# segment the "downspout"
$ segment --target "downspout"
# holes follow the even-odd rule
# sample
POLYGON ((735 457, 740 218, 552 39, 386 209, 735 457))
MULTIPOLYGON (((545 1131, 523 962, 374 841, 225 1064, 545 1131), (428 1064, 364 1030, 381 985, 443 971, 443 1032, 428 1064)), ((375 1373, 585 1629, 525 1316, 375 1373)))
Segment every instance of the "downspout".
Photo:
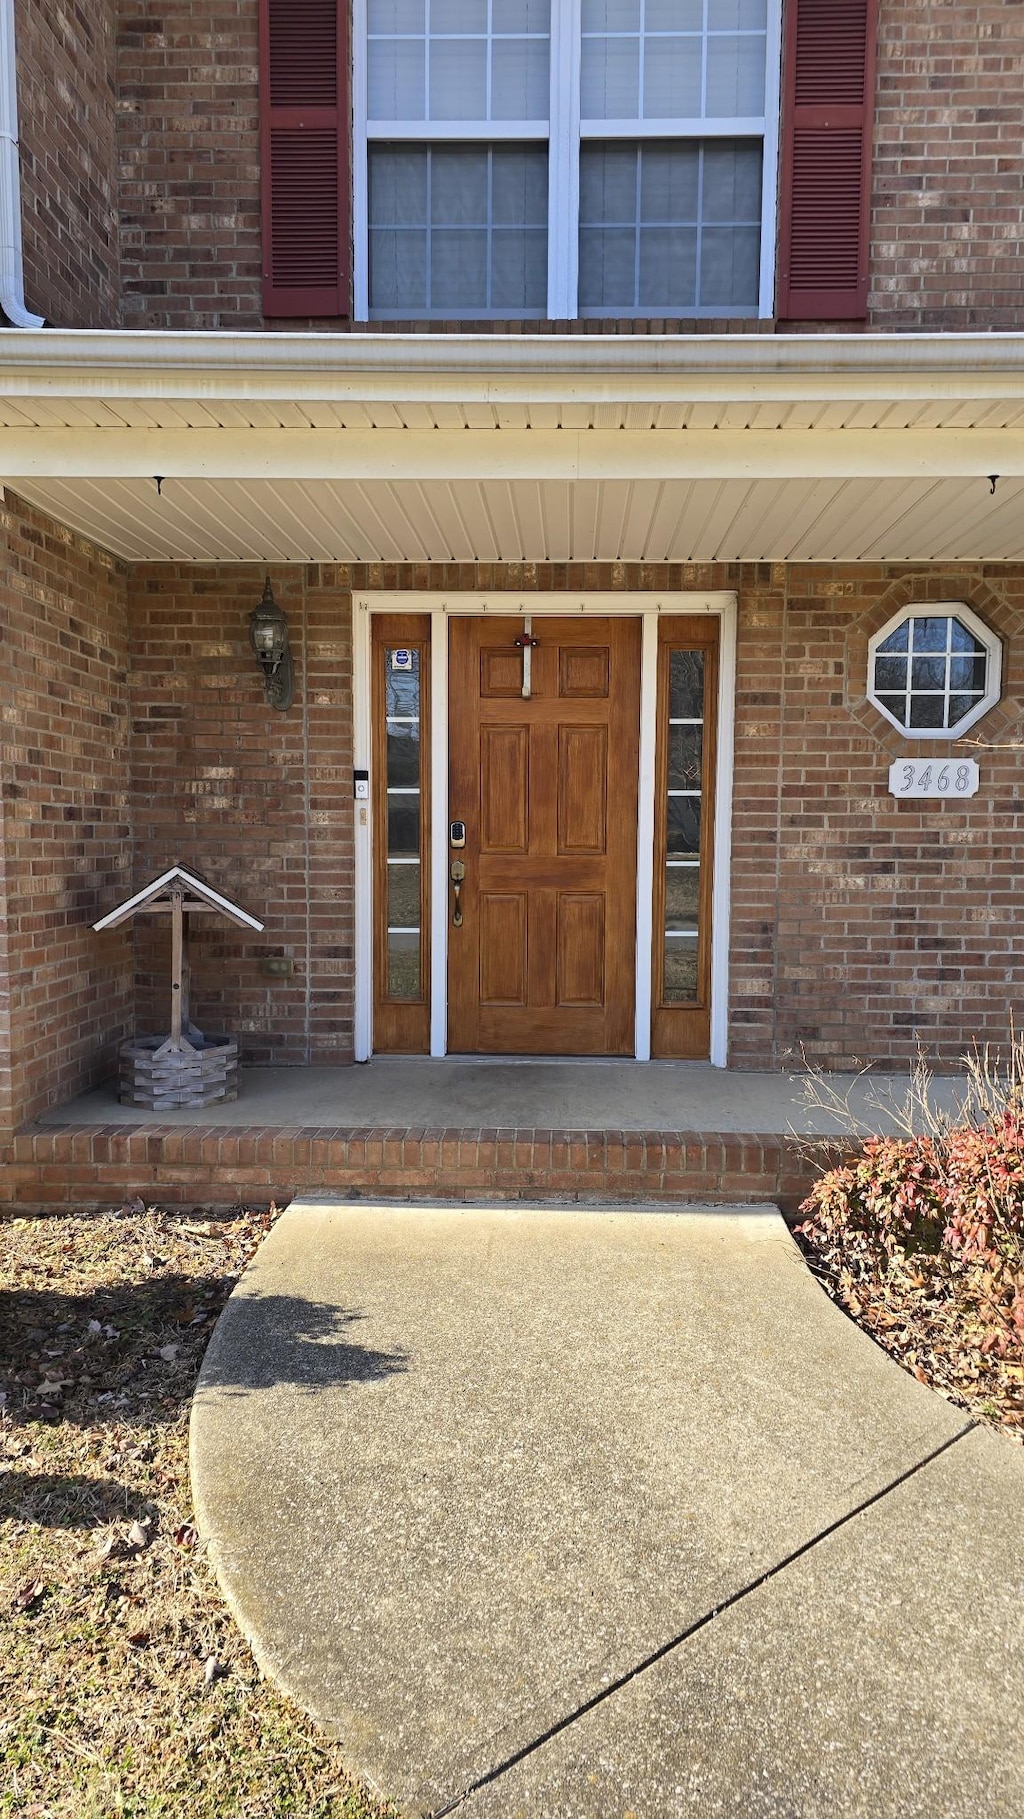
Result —
POLYGON ((12 326, 19 328, 40 328, 46 319, 28 312, 24 299, 24 285, 15 49, 14 0, 0 0, 0 306, 12 326))

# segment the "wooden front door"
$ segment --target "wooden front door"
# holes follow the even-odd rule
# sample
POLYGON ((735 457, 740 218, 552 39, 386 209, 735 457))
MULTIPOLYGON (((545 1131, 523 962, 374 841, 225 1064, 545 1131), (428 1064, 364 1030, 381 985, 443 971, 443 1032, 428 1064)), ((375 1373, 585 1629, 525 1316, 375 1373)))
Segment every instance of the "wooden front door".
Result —
POLYGON ((534 621, 529 698, 524 698, 523 620, 505 615, 451 620, 449 692, 450 820, 465 822, 466 846, 448 854, 465 865, 460 925, 455 925, 454 891, 449 883, 449 1050, 457 1052, 590 1055, 626 1055, 634 1053, 636 862, 641 628, 638 619, 538 618, 534 621))

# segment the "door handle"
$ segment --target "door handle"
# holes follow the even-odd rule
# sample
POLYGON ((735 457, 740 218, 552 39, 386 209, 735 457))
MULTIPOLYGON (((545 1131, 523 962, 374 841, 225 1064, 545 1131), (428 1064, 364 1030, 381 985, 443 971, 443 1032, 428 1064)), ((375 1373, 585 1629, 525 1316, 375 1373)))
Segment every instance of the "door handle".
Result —
POLYGON ((453 887, 454 899, 454 907, 452 921, 454 927, 463 927, 463 917, 460 900, 462 885, 465 878, 466 868, 464 862, 458 858, 451 862, 450 875, 453 887))

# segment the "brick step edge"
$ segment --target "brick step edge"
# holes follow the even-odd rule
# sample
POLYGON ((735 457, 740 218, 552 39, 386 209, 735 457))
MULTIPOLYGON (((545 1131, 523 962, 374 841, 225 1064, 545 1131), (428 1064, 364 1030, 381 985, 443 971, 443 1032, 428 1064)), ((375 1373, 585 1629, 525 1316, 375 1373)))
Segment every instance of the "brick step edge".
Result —
POLYGON ((19 1133, 0 1155, 0 1204, 8 1209, 105 1208, 137 1196, 170 1205, 284 1204, 302 1192, 377 1193, 386 1198, 488 1197, 513 1201, 534 1197, 567 1197, 600 1202, 774 1201, 791 1220, 825 1161, 828 1145, 757 1133, 574 1131, 478 1128, 322 1128, 105 1124, 32 1127, 19 1133))

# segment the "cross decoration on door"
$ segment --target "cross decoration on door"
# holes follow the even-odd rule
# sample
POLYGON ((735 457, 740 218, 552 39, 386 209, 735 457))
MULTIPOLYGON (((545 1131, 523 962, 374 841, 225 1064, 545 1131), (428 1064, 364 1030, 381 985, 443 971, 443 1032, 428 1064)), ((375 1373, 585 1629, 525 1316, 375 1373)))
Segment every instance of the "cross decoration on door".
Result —
POLYGON ((523 633, 514 639, 514 645, 523 651, 523 669, 522 698, 531 699, 532 665, 532 648, 539 644, 540 640, 532 636, 532 619, 528 614, 524 619, 523 633))

